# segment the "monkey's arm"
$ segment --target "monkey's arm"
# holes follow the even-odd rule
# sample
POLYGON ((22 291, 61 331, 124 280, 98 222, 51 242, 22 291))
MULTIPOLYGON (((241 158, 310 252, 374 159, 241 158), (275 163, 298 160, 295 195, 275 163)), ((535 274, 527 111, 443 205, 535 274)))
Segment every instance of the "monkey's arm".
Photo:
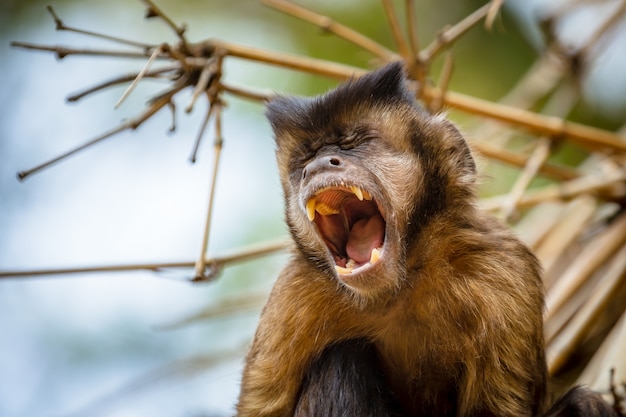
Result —
POLYGON ((347 305, 341 302, 338 285, 331 280, 325 279, 315 270, 308 271, 297 268, 296 263, 292 263, 282 273, 273 289, 267 304, 262 314, 252 347, 247 358, 241 384, 241 392, 237 409, 237 417, 260 416, 275 417, 292 415, 296 399, 306 370, 314 358, 318 356, 329 343, 356 336, 355 331, 346 327, 346 316, 350 315, 347 305))

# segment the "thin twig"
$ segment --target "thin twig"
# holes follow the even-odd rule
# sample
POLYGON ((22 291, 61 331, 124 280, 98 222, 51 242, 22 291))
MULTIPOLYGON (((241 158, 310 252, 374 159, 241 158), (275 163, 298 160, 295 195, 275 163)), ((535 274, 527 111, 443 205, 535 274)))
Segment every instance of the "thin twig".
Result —
POLYGON ((409 50, 409 62, 415 62, 419 51, 419 41, 417 31, 415 5, 415 0, 405 0, 405 14, 407 30, 408 34, 409 50))
POLYGON ((577 291, 590 275, 622 246, 626 240, 626 215, 623 214, 618 218, 614 220, 611 224, 595 241, 588 245, 586 250, 576 259, 554 285, 546 298, 546 308, 545 321, 549 320, 575 291, 577 291))
POLYGON ((56 30, 61 31, 66 31, 84 35, 130 46, 141 48, 145 50, 149 50, 157 46, 145 43, 144 43, 104 34, 68 26, 62 21, 54 10, 52 6, 49 5, 45 7, 52 17, 56 26, 56 30))
POLYGON ((529 158, 528 162, 511 188, 510 192, 501 209, 502 217, 508 221, 515 211, 518 203, 532 181, 550 156, 550 150, 552 143, 551 139, 542 136, 537 143, 535 149, 529 158))
MULTIPOLYGON (((486 157, 499 160, 499 161, 518 167, 524 167, 528 162, 528 157, 524 155, 504 149, 486 142, 480 141, 471 142, 472 149, 477 152, 486 157)), ((545 163, 539 168, 539 172, 544 175, 552 177, 559 180, 571 180, 577 178, 581 175, 577 170, 566 167, 545 163)))
POLYGON ((91 140, 33 168, 18 173, 17 175, 19 180, 24 180, 25 178, 69 157, 123 131, 128 129, 133 130, 137 129, 139 126, 172 100, 171 99, 177 92, 186 87, 185 83, 179 83, 153 101, 149 107, 140 115, 123 123, 115 128, 102 134, 91 140))
POLYGON ((401 56, 405 57, 405 58, 409 56, 409 48, 403 36, 402 31, 391 0, 382 0, 382 4, 396 45, 401 56))
POLYGON ((275 94, 270 91, 265 91, 258 89, 254 89, 250 87, 232 86, 234 85, 221 83, 220 81, 219 85, 219 89, 224 92, 238 97, 247 99, 258 102, 262 102, 270 100, 275 94))
POLYGON ((419 53, 418 58, 420 62, 425 64, 431 62, 436 55, 446 48, 450 47, 458 39, 483 19, 487 14, 490 8, 490 4, 488 3, 478 9, 455 25, 448 28, 443 31, 425 48, 419 53))
POLYGON ((373 54, 385 62, 389 62, 399 58, 397 54, 375 41, 365 35, 335 21, 327 16, 321 15, 311 10, 291 2, 283 0, 261 0, 261 3, 276 10, 313 24, 321 28, 323 31, 331 33, 344 39, 373 54))
POLYGON ((40 45, 31 43, 14 41, 10 43, 11 46, 26 49, 51 52, 55 53, 60 60, 67 56, 72 55, 103 56, 121 58, 142 58, 149 57, 150 55, 149 51, 137 52, 118 50, 87 49, 83 49, 60 46, 40 45))
POLYGON ((162 53, 162 46, 158 46, 152 53, 150 57, 143 68, 137 75, 137 76, 124 92, 120 98, 113 107, 117 109, 130 94, 135 88, 143 77, 147 73, 155 59, 162 53))
POLYGON ((581 309, 577 310, 564 329, 548 344, 546 354, 548 361, 549 374, 554 375, 559 371, 598 321, 601 315, 606 313, 606 307, 618 294, 618 289, 623 283, 623 279, 626 273, 626 251, 623 247, 614 257, 601 283, 595 288, 581 309))
POLYGON ((485 21, 485 27, 487 30, 491 30, 494 22, 498 14, 498 13, 504 2, 504 0, 491 0, 490 5, 485 21))
MULTIPOLYGON (((145 271, 161 271, 169 269, 193 268, 196 262, 194 261, 184 261, 180 262, 160 263, 145 263, 91 266, 87 267, 26 270, 0 271, 0 279, 8 279, 38 277, 64 275, 69 275, 89 273, 118 272, 145 271)), ((286 249, 288 244, 285 240, 278 240, 276 241, 253 245, 244 248, 240 248, 230 253, 215 257, 206 259, 205 264, 218 264, 224 266, 250 260, 282 251, 286 249)))
POLYGON ((202 138, 211 119, 215 111, 215 106, 209 101, 209 107, 202 122, 199 130, 196 136, 190 157, 190 162, 195 163, 197 159, 197 155, 202 138))
MULTIPOLYGON (((67 98, 67 101, 71 102, 75 102, 91 94, 115 85, 121 84, 132 81, 138 77, 138 73, 135 73, 117 77, 101 83, 72 95, 67 98)), ((177 64, 149 71, 144 74, 142 78, 158 78, 165 73, 177 70, 180 66, 177 64)))
POLYGON ((454 67, 454 58, 451 52, 446 55, 444 63, 439 80, 439 86, 438 90, 439 94, 433 98, 430 102, 430 108, 433 113, 437 113, 441 111, 443 104, 445 101, 445 97, 452 74, 454 67))
MULTIPOLYGON (((583 194, 595 194, 606 199, 620 199, 624 197, 622 192, 616 195, 612 192, 615 186, 626 183, 626 172, 621 172, 617 173, 613 173, 604 177, 599 177, 591 175, 581 177, 555 185, 551 185, 538 189, 529 190, 520 198, 517 204, 518 207, 527 207, 548 201, 559 201, 571 199, 583 194)), ((507 197, 506 195, 488 198, 481 201, 481 206, 486 210, 496 210, 500 208, 507 197)))
POLYGON ((208 204, 200 256, 195 265, 194 281, 205 281, 215 277, 215 275, 207 274, 207 270, 205 261, 208 253, 208 248, 213 210, 214 206, 217 178, 219 167, 219 163, 221 159, 221 152, 223 145, 223 141, 221 123, 221 108, 222 104, 218 100, 212 103, 211 108, 215 110, 215 127, 214 156, 213 167, 210 184, 208 204))
POLYGON ((186 28, 184 25, 178 26, 151 0, 141 0, 147 7, 147 11, 146 18, 160 17, 175 33, 179 39, 181 43, 181 47, 186 51, 190 50, 189 49, 187 40, 185 36, 186 28))

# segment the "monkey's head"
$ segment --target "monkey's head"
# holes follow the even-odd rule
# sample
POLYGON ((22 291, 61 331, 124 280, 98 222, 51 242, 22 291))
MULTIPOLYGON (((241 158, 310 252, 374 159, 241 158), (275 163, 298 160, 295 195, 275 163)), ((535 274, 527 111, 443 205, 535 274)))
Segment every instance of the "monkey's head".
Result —
POLYGON ((461 210, 472 202, 475 165, 465 140, 453 125, 441 117, 429 115, 416 101, 407 88, 407 83, 401 63, 393 63, 381 69, 350 81, 324 95, 314 98, 278 97, 269 102, 266 113, 275 133, 278 165, 286 203, 286 219, 292 235, 302 256, 322 270, 323 274, 336 279, 355 294, 365 298, 374 298, 401 286, 419 255, 415 253, 418 239, 428 239, 419 232, 437 217, 461 210))

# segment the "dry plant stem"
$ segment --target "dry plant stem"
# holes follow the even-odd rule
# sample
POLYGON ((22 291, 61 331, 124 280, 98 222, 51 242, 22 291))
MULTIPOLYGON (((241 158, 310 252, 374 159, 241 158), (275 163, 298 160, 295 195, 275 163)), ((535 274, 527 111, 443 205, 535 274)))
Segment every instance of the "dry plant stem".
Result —
MULTIPOLYGON (((619 136, 609 131, 564 120, 558 117, 542 115, 526 110, 500 104, 450 91, 448 91, 445 97, 446 104, 454 108, 474 114, 517 125, 523 126, 534 132, 546 134, 555 137, 563 138, 567 137, 593 151, 611 152, 615 151, 626 152, 626 142, 621 140, 619 136)), ((439 93, 436 88, 428 88, 424 90, 426 95, 431 97, 439 93)))
POLYGON ((158 17, 162 19, 175 33, 179 39, 182 47, 185 51, 189 50, 188 43, 184 34, 187 29, 183 26, 177 26, 159 7, 155 5, 153 1, 149 0, 141 0, 146 5, 148 9, 147 18, 158 17))
POLYGON ((621 216, 614 220, 608 228, 592 242, 588 244, 586 250, 577 258, 572 263, 555 284, 547 295, 546 300, 546 311, 545 320, 548 321, 567 300, 592 274, 601 265, 619 249, 626 241, 626 214, 622 214, 621 216))
POLYGON ((498 14, 498 13, 504 2, 504 0, 491 0, 489 9, 485 21, 485 26, 488 30, 492 30, 493 24, 498 14))
MULTIPOLYGON (((145 263, 112 265, 70 268, 63 268, 32 270, 0 271, 0 279, 30 278, 36 277, 63 275, 70 275, 88 273, 144 271, 152 271, 156 272, 168 269, 193 268, 197 262, 193 261, 182 261, 184 262, 160 263, 145 263)), ((221 256, 205 259, 205 265, 214 264, 224 266, 246 261, 279 252, 287 248, 287 242, 283 240, 279 240, 272 242, 268 242, 251 246, 221 256)))
POLYGON ((207 90, 211 76, 211 75, 216 73, 217 69, 215 63, 215 59, 209 59, 205 66, 202 70, 197 83, 192 94, 189 104, 186 106, 185 110, 186 114, 191 112, 195 103, 197 99, 201 94, 207 90))
POLYGON ((163 48, 164 47, 160 46, 153 51, 150 57, 145 65, 142 69, 137 75, 137 76, 124 92, 120 98, 114 106, 116 110, 130 94, 135 88, 148 71, 156 58, 161 55, 163 48))
POLYGON ((436 113, 440 112, 442 108, 445 101, 445 95, 448 88, 449 82, 451 78, 454 67, 454 59, 452 53, 446 54, 444 63, 439 80, 439 86, 438 90, 440 94, 434 97, 430 104, 430 108, 432 113, 436 113))
POLYGON ((146 50, 152 49, 156 46, 153 45, 135 41, 95 32, 76 28, 65 25, 54 10, 52 6, 48 5, 46 8, 54 20, 56 26, 56 30, 61 31, 66 31, 88 36, 126 45, 136 47, 142 48, 146 50))
MULTIPOLYGON (((611 151, 609 150, 626 151, 626 142, 621 141, 618 135, 608 131, 572 122, 566 122, 559 118, 541 115, 525 110, 491 102, 452 91, 448 91, 445 96, 445 105, 473 114, 478 115, 508 123, 525 127, 540 134, 545 134, 557 137, 570 137, 579 143, 594 150, 611 151)), ((363 75, 366 71, 359 68, 327 61, 302 57, 238 45, 217 40, 207 41, 207 46, 219 47, 224 49, 226 55, 279 66, 291 69, 342 80, 352 77, 363 75)), ((11 45, 28 49, 56 52, 60 56, 72 54, 142 58, 150 55, 143 53, 130 53, 119 51, 85 50, 46 46, 15 42, 11 45)), ((197 58, 186 58, 184 64, 193 67, 203 67, 206 62, 205 58, 198 62, 197 58)), ((431 99, 439 93, 436 88, 424 86, 425 97, 431 99)))
POLYGON ((292 2, 283 0, 261 0, 261 3, 276 10, 305 21, 317 26, 326 32, 331 33, 348 41, 378 57, 385 62, 389 62, 398 59, 398 55, 382 45, 354 30, 335 21, 327 16, 324 16, 292 2))
POLYGON ((502 216, 505 220, 509 220, 516 210, 519 201, 528 187, 550 155, 550 150, 552 142, 549 138, 541 137, 537 143, 535 148, 523 170, 513 185, 501 209, 502 216))
POLYGON ((402 31, 391 0, 381 0, 387 19, 389 25, 396 45, 401 56, 405 58, 409 56, 409 48, 403 36, 402 31))
POLYGON ((452 44, 483 19, 487 14, 491 5, 488 3, 477 10, 453 26, 446 29, 440 33, 438 35, 431 43, 418 54, 418 61, 424 64, 430 63, 436 56, 446 48, 450 47, 452 44))
MULTIPOLYGON (((473 150, 486 157, 498 160, 517 167, 524 167, 528 162, 528 157, 493 145, 487 142, 479 141, 472 141, 471 146, 473 150)), ((559 180, 571 180, 579 177, 580 173, 574 169, 559 166, 546 163, 539 168, 539 172, 547 176, 549 176, 559 180)))
MULTIPOLYGON (((94 86, 72 95, 67 98, 67 101, 71 102, 75 102, 91 94, 112 86, 132 81, 138 77, 138 73, 134 73, 123 76, 120 76, 94 86)), ((169 66, 149 71, 144 74, 142 78, 158 78, 164 74, 179 69, 179 64, 169 66)))
POLYGON ((588 39, 586 43, 577 51, 578 55, 583 57, 589 60, 591 57, 591 49, 599 44, 602 39, 610 35, 612 31, 616 30, 619 24, 626 13, 626 1, 622 0, 618 9, 613 13, 610 16, 588 39))
POLYGON ((416 24, 416 19, 415 0, 405 0, 405 14, 408 36, 407 36, 409 44, 409 62, 415 62, 419 51, 419 43, 416 24))
POLYGON ((87 142, 35 167, 18 173, 18 179, 23 180, 27 177, 69 157, 123 131, 128 129, 133 130, 137 129, 140 125, 152 116, 163 107, 169 104, 172 98, 177 92, 186 87, 183 82, 179 84, 152 102, 146 111, 136 118, 131 119, 115 128, 87 142))
POLYGON ((208 204, 200 255, 195 267, 194 281, 204 281, 214 277, 207 275, 207 265, 205 261, 207 256, 213 210, 214 206, 217 178, 223 143, 221 123, 221 103, 217 101, 211 104, 211 109, 215 109, 215 129, 214 152, 214 157, 212 174, 210 183, 208 204))
POLYGON ((105 56, 107 57, 128 58, 143 58, 151 56, 148 51, 140 52, 113 50, 89 49, 81 49, 58 46, 40 45, 31 43, 19 42, 12 42, 9 44, 13 47, 42 51, 54 52, 59 59, 62 59, 69 55, 105 56))
POLYGON ((324 60, 306 57, 266 50, 235 44, 218 40, 207 41, 207 47, 222 48, 228 56, 230 56, 278 66, 336 79, 343 80, 356 76, 363 75, 366 70, 351 66, 324 60))
POLYGON ((237 97, 244 98, 252 101, 259 102, 264 102, 270 100, 274 94, 270 91, 262 91, 258 89, 253 89, 249 87, 234 86, 229 84, 225 84, 220 82, 217 87, 222 91, 237 97))
POLYGON ((623 285, 626 274, 626 248, 622 248, 615 256, 601 283, 596 287, 582 309, 578 310, 562 331, 552 340, 548 344, 547 348, 548 368, 551 375, 556 374, 568 360, 579 345, 592 329, 606 308, 613 299, 621 285, 623 285))
POLYGON ((552 269, 565 250, 582 232, 584 227, 592 218, 598 206, 598 201, 590 195, 582 195, 569 203, 565 210, 551 229, 549 234, 536 245, 534 251, 544 269, 544 284, 549 290, 552 285, 556 277, 552 269))
MULTIPOLYGON (((607 199, 624 197, 621 195, 615 196, 611 194, 610 189, 616 185, 626 182, 626 172, 620 172, 611 174, 603 178, 598 178, 595 176, 585 176, 556 185, 551 185, 535 190, 531 190, 525 193, 523 197, 519 199, 517 207, 529 207, 547 201, 554 201, 567 200, 585 194, 596 194, 607 199)), ((487 210, 496 210, 501 207, 507 196, 498 196, 481 200, 481 206, 487 210)))

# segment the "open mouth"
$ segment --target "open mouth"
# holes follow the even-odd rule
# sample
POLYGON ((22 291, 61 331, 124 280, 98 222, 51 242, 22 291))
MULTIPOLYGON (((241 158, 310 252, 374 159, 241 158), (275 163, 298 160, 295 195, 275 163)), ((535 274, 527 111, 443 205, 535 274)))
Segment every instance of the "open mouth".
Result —
POLYGON ((357 186, 339 186, 320 189, 306 202, 306 210, 309 220, 314 222, 334 261, 336 270, 339 275, 346 275, 356 273, 366 269, 377 263, 381 258, 385 236, 386 223, 380 210, 370 193, 357 186))

